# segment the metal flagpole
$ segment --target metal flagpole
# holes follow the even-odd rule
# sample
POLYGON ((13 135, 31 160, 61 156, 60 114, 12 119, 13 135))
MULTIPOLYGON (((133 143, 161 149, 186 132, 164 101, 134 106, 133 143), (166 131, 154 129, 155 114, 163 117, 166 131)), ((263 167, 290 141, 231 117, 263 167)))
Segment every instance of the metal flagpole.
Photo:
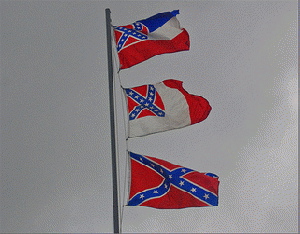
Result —
POLYGON ((109 92, 110 115, 111 133, 111 143, 112 161, 112 165, 113 187, 113 219, 114 233, 119 233, 119 224, 118 203, 118 191, 117 180, 116 151, 115 132, 114 115, 114 111, 113 88, 113 74, 112 51, 111 28, 111 21, 110 14, 111 12, 109 8, 105 9, 106 15, 106 21, 107 43, 108 65, 109 92))

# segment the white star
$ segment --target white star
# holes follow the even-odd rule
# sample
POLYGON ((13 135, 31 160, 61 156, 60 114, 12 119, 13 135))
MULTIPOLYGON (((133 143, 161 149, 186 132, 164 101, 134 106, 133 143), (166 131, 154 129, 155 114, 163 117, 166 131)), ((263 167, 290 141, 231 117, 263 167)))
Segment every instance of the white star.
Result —
POLYGON ((133 32, 133 35, 137 34, 135 33, 137 32, 133 32))
POLYGON ((149 106, 148 102, 147 104, 146 102, 145 106, 149 106))
POLYGON ((180 181, 179 185, 180 183, 180 186, 184 185, 184 181, 180 181))
POLYGON ((139 101, 142 103, 145 101, 143 99, 139 101))
POLYGON ((136 115, 133 113, 130 115, 133 117, 136 115))
POLYGON ((169 178, 172 178, 172 175, 169 175, 169 178))
POLYGON ((166 187, 164 188, 168 188, 167 184, 163 185, 166 187))
POLYGON ((151 110, 155 108, 151 106, 150 108, 151 110))
POLYGON ((152 164, 150 165, 153 167, 156 165, 152 164))
POLYGON ((154 100, 150 97, 149 100, 150 101, 154 100))
POLYGON ((155 89, 151 86, 150 89, 153 90, 155 89))
POLYGON ((128 34, 125 34, 125 36, 128 36, 128 34))
POLYGON ((140 160, 143 161, 142 157, 140 157, 140 160))
POLYGON ((192 192, 196 192, 196 188, 192 188, 191 191, 192 192))
POLYGON ((160 115, 162 115, 162 112, 157 113, 160 115))
POLYGON ((206 201, 207 198, 209 198, 209 194, 206 194, 202 197, 204 197, 206 201))
POLYGON ((144 197, 144 195, 142 193, 140 196, 140 199, 143 199, 144 197))
POLYGON ((128 94, 131 96, 133 93, 131 90, 128 94))
POLYGON ((160 172, 163 173, 163 171, 164 170, 160 169, 160 172))
POLYGON ((133 98, 138 99, 140 97, 137 95, 133 98))
POLYGON ((158 193, 156 189, 154 192, 154 193, 158 193))
POLYGON ((150 94, 152 97, 154 95, 151 91, 150 94))
POLYGON ((185 173, 186 170, 185 169, 181 169, 183 170, 181 171, 185 173))

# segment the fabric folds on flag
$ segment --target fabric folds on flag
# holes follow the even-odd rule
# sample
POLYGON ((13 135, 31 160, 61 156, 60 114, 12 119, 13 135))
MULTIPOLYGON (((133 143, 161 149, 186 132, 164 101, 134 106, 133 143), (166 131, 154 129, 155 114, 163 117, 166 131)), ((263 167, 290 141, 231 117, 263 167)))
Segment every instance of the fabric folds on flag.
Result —
POLYGON ((129 124, 129 138, 138 137, 169 130, 181 128, 190 125, 201 122, 207 118, 212 108, 207 100, 203 97, 190 94, 186 92, 182 85, 182 81, 171 79, 151 85, 152 84, 131 88, 127 88, 124 90, 127 97, 129 124))
POLYGON ((218 176, 212 173, 201 173, 191 169, 181 166, 172 164, 166 161, 156 158, 137 154, 129 152, 131 163, 131 183, 128 206, 144 206, 162 209, 177 209, 189 207, 218 206, 218 189, 219 183, 218 176))
POLYGON ((117 46, 117 50, 121 66, 120 69, 125 69, 142 62, 156 55, 188 50, 190 45, 189 36, 186 30, 180 27, 179 21, 177 20, 176 15, 179 14, 179 10, 175 10, 171 12, 160 13, 146 19, 141 20, 126 26, 115 26, 114 29, 115 39, 117 46))

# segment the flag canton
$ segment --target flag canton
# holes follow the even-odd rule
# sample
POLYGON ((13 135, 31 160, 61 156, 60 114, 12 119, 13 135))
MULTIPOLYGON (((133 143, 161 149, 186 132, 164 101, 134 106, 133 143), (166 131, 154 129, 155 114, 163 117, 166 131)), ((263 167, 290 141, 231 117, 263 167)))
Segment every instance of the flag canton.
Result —
MULTIPOLYGON (((179 166, 177 168, 170 170, 163 166, 147 158, 147 157, 130 152, 131 159, 135 160, 141 164, 146 166, 157 172, 164 179, 162 183, 156 187, 145 190, 137 193, 131 197, 128 203, 129 206, 136 206, 140 205, 144 202, 153 199, 161 197, 165 195, 169 192, 171 185, 191 195, 210 206, 218 206, 218 195, 204 188, 199 185, 188 179, 184 178, 184 176, 196 171, 191 169, 179 166)), ((207 176, 219 178, 217 176, 211 173, 206 173, 207 176)))
POLYGON ((132 110, 129 110, 129 120, 133 120, 144 116, 152 115, 160 117, 165 117, 165 113, 163 103, 157 102, 155 101, 158 99, 160 100, 159 94, 158 94, 154 85, 147 85, 147 92, 145 97, 138 91, 130 88, 126 89, 126 93, 128 97, 129 98, 134 101, 135 105, 132 110), (141 117, 141 113, 145 110, 148 110, 150 113, 142 115, 141 117))
POLYGON ((117 49, 118 52, 124 48, 134 43, 147 40, 148 38, 147 33, 148 35, 148 28, 143 25, 143 24, 139 22, 136 22, 132 24, 127 26, 115 26, 114 28, 116 36, 118 33, 119 35, 117 39, 116 37, 117 49))

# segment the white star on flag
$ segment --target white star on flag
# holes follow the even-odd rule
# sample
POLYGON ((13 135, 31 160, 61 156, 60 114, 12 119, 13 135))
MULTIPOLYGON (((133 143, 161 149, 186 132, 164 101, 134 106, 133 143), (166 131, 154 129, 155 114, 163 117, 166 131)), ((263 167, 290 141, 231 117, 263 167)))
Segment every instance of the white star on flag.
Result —
POLYGON ((209 198, 209 194, 206 194, 202 197, 204 197, 206 201, 207 198, 209 198))
POLYGON ((140 199, 143 199, 144 197, 143 193, 142 195, 141 193, 140 199))
POLYGON ((196 192, 196 188, 192 188, 191 191, 192 192, 196 192))

